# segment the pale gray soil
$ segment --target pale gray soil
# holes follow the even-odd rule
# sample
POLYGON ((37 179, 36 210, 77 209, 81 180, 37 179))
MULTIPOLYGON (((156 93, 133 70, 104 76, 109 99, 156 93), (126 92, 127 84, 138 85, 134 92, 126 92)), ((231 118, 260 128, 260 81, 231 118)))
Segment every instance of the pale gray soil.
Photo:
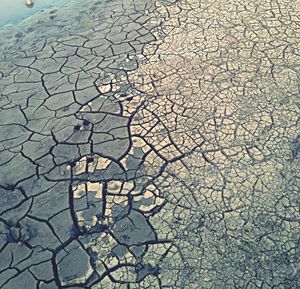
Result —
POLYGON ((300 248, 299 157, 300 5, 300 1, 245 1, 199 0, 161 1, 121 0, 111 1, 79 0, 77 6, 68 5, 57 10, 46 10, 15 26, 3 28, 0 32, 0 208, 0 289, 38 289, 77 288, 100 289, 177 288, 300 289, 300 248))

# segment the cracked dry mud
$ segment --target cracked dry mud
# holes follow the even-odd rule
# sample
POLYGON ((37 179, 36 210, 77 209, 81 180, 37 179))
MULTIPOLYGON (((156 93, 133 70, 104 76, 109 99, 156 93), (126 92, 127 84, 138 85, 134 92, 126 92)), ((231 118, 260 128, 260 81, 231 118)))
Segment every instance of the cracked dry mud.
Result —
POLYGON ((68 8, 47 12, 19 26, 1 29, 0 108, 0 289, 111 288, 231 288, 300 289, 299 170, 300 135, 299 128, 300 63, 300 2, 279 0, 232 1, 212 0, 148 1, 134 0, 98 1, 78 1, 77 9, 68 8))

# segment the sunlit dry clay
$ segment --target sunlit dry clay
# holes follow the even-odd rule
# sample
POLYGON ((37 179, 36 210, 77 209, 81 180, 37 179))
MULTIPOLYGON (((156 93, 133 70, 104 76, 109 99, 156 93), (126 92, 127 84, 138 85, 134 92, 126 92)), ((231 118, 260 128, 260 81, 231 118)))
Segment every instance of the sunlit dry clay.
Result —
POLYGON ((74 186, 73 189, 73 197, 76 199, 80 198, 86 194, 85 185, 86 184, 81 184, 77 186, 74 186))
POLYGON ((82 106, 82 108, 78 111, 82 112, 89 111, 93 110, 91 108, 92 102, 90 102, 86 105, 82 106))
POLYGON ((126 195, 133 192, 134 186, 134 182, 132 181, 124 182, 115 180, 113 181, 108 182, 108 191, 113 194, 117 194, 126 195))
POLYGON ((84 173, 86 169, 87 159, 86 155, 85 157, 81 158, 76 164, 75 169, 74 171, 76 175, 78 175, 84 173))
POLYGON ((108 191, 111 193, 115 194, 119 194, 121 191, 123 183, 120 181, 110 181, 108 184, 108 191))
POLYGON ((133 147, 137 148, 141 148, 142 149, 144 153, 148 151, 149 151, 150 148, 142 138, 137 137, 133 137, 132 139, 133 145, 133 147))
POLYGON ((122 195, 126 195, 130 193, 131 193, 135 186, 133 181, 127 181, 129 182, 124 182, 123 185, 121 193, 122 195))
POLYGON ((96 168, 98 170, 103 170, 107 168, 110 164, 112 161, 109 159, 104 157, 100 157, 97 159, 97 163, 96 168))
POLYGON ((87 183, 88 191, 91 192, 96 192, 95 197, 95 198, 99 199, 103 198, 102 197, 103 184, 99 183, 93 183, 89 182, 87 183))
POLYGON ((111 91, 112 87, 112 85, 110 84, 104 84, 98 87, 100 92, 103 94, 104 94, 111 91))
POLYGON ((128 200, 127 196, 121 196, 115 195, 117 196, 107 196, 106 198, 107 204, 106 202, 105 216, 109 216, 114 213, 114 208, 112 208, 116 205, 121 205, 125 207, 128 205, 128 200))
MULTIPOLYGON (((144 212, 148 212, 153 209, 157 206, 161 205, 163 203, 164 199, 160 197, 155 197, 155 199, 151 200, 151 204, 149 203, 148 205, 142 204, 139 207, 140 210, 144 212)), ((135 202, 142 201, 146 199, 150 199, 154 197, 155 196, 154 193, 148 190, 147 189, 143 195, 134 197, 134 200, 135 202)))
POLYGON ((88 172, 90 173, 94 173, 94 172, 96 168, 95 162, 93 160, 92 162, 88 162, 88 172))
POLYGON ((128 154, 123 158, 122 158, 120 162, 121 164, 124 168, 125 169, 127 170, 128 169, 127 165, 127 161, 130 155, 128 154))
POLYGON ((138 202, 139 201, 145 199, 147 199, 153 197, 154 194, 150 191, 148 190, 146 190, 143 195, 139 195, 134 197, 134 201, 138 202))
POLYGON ((147 190, 144 194, 144 198, 147 198, 145 199, 150 198, 154 195, 153 194, 152 192, 147 190))

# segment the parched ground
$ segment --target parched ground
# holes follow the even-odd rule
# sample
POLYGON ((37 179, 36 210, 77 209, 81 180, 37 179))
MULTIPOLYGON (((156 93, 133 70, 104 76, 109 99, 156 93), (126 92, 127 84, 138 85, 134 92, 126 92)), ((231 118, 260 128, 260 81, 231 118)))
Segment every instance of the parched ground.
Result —
POLYGON ((198 0, 162 1, 123 0, 109 1, 79 0, 78 5, 44 12, 19 26, 2 29, 0 51, 0 288, 7 289, 110 289, 168 288, 255 289, 300 289, 300 199, 299 170, 300 132, 299 128, 300 72, 300 0, 227 0, 198 0))

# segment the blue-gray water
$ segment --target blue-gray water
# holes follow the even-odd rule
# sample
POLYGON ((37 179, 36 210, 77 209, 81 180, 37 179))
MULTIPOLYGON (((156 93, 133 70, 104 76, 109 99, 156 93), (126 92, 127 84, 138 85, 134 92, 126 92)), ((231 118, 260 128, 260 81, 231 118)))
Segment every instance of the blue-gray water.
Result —
POLYGON ((71 0, 33 0, 34 5, 31 9, 25 5, 25 0, 0 0, 0 26, 12 24, 12 25, 17 23, 37 13, 42 11, 44 9, 48 9, 62 6, 71 0))

